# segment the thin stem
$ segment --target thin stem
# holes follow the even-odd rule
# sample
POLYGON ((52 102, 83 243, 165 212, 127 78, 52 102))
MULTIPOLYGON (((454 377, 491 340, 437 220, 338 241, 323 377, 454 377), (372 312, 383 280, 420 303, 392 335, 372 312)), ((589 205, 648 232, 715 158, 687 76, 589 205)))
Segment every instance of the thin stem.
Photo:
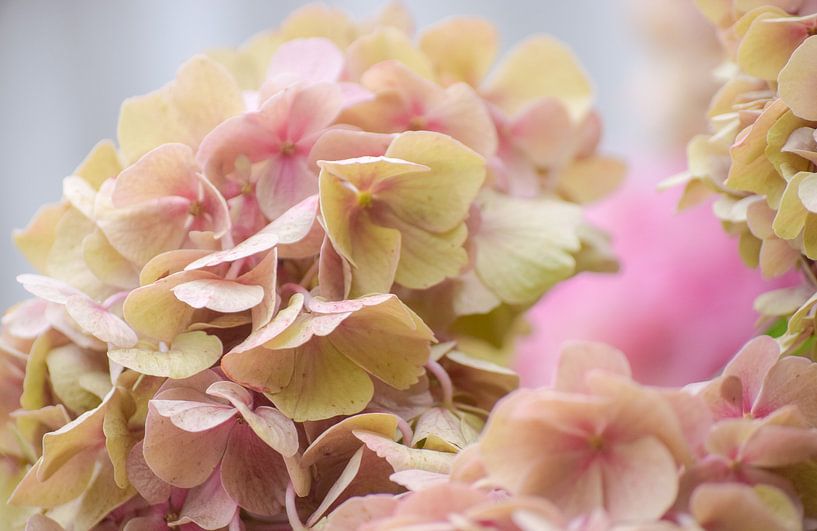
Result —
POLYGON ((232 249, 236 245, 231 230, 227 230, 221 238, 222 250, 232 249))
POLYGON ((292 483, 290 482, 287 487, 286 491, 285 504, 287 517, 290 525, 294 531, 306 531, 306 528, 300 520, 295 503, 295 492, 292 483))
POLYGON ((299 284, 302 286, 308 286, 312 282, 318 271, 319 260, 315 260, 310 267, 306 272, 301 280, 299 284))
POLYGON ((129 295, 130 291, 122 291, 113 294, 104 301, 103 301, 102 305, 105 309, 109 309, 116 304, 121 301, 125 299, 129 295))
POLYGON ((429 360, 424 367, 437 379, 441 387, 443 397, 442 401, 445 406, 449 408, 453 406, 453 385, 449 376, 445 370, 437 361, 429 360))
POLYGON ((810 265, 806 259, 801 255, 800 260, 801 267, 805 275, 813 287, 817 287, 817 278, 812 270, 810 265))
POLYGON ((413 439, 414 434, 413 430, 407 421, 398 415, 396 415, 384 408, 376 407, 368 407, 367 411, 378 413, 386 413, 394 415, 397 419, 397 425, 403 441, 405 445, 411 446, 411 442, 413 439))
POLYGON ((225 280, 232 280, 236 279, 239 275, 240 271, 243 266, 246 259, 242 258, 232 263, 228 271, 225 276, 225 280))

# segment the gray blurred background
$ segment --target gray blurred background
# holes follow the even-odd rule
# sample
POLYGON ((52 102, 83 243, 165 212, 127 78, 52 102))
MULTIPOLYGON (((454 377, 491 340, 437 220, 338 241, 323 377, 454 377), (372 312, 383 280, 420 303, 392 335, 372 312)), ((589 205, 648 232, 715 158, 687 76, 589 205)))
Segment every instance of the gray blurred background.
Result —
MULTIPOLYGON (((237 45, 255 32, 277 25, 290 11, 308 2, 285 0, 71 0, 0 0, 0 151, 2 164, 0 200, 0 306, 6 307, 25 295, 12 279, 17 273, 31 270, 10 242, 11 229, 25 226, 39 205, 59 199, 62 181, 100 138, 114 138, 119 105, 126 97, 151 91, 173 78, 176 68, 189 56, 209 48, 237 45)), ((488 18, 501 30, 503 51, 529 34, 545 32, 557 36, 573 48, 594 81, 606 127, 604 149, 627 156, 645 148, 650 137, 634 118, 631 80, 645 53, 633 30, 625 0, 406 0, 419 28, 450 15, 469 14, 488 18)), ((372 15, 384 2, 380 0, 338 0, 329 2, 358 17, 372 15)))

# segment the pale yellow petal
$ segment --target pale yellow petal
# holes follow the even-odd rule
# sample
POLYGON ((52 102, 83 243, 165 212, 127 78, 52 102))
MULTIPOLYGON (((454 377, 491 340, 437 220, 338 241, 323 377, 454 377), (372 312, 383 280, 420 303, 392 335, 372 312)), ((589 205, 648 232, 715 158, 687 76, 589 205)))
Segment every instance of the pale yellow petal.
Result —
POLYGON ((493 25, 486 20, 474 17, 455 17, 440 22, 425 29, 419 36, 419 47, 430 59, 438 79, 444 85, 460 82, 464 82, 476 87, 480 83, 494 61, 498 46, 498 35, 493 25))
POLYGON ((207 133, 226 119, 243 111, 244 104, 241 92, 235 79, 220 65, 203 55, 198 55, 186 62, 177 72, 176 79, 163 87, 146 95, 129 98, 122 104, 117 132, 122 155, 127 163, 131 163, 152 149, 162 144, 176 142, 186 144, 195 149, 207 133))
POLYGON ((561 100, 567 107, 575 121, 579 120, 589 111, 593 96, 593 89, 586 74, 573 53, 566 45, 551 37, 539 36, 527 39, 510 51, 490 78, 484 90, 488 99, 493 101, 509 114, 514 114, 526 104, 543 97, 554 97, 561 100))

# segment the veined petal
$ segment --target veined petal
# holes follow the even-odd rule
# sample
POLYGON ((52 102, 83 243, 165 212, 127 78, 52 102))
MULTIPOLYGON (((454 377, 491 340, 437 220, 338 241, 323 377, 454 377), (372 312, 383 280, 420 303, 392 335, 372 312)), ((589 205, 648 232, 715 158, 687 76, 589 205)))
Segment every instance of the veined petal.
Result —
POLYGON ((222 474, 219 466, 206 481, 190 490, 185 499, 177 521, 166 523, 170 526, 184 526, 184 524, 194 524, 203 529, 214 530, 225 528, 232 522, 238 513, 239 508, 236 502, 227 492, 222 482, 222 474))
MULTIPOLYGON (((176 427, 170 420, 159 415, 154 411, 149 411, 145 425, 144 458, 149 467, 160 479, 177 487, 190 488, 203 483, 217 467, 222 458, 230 432, 233 428, 232 423, 224 423, 203 434, 187 432, 176 427)), ((165 394, 165 398, 172 398, 173 394, 165 394)))
POLYGON ((115 349, 109 350, 108 355, 113 361, 144 374, 179 379, 190 377, 214 365, 222 355, 222 344, 218 338, 200 331, 179 334, 173 341, 168 351, 164 352, 152 349, 139 348, 115 349))
POLYGON ((138 340, 136 333, 120 318, 112 313, 106 308, 84 295, 75 295, 66 301, 66 310, 68 314, 84 331, 102 341, 117 347, 129 348, 135 345, 138 340))
POLYGON ((373 397, 373 385, 368 374, 335 348, 324 338, 319 338, 293 350, 294 364, 291 382, 279 392, 268 395, 269 399, 288 417, 297 422, 309 420, 320 420, 339 415, 349 415, 360 412, 373 397))
POLYGON ((121 173, 115 181, 111 200, 115 208, 131 206, 150 200, 171 196, 183 197, 192 201, 198 198, 198 188, 197 167, 195 162, 193 150, 187 145, 175 143, 162 145, 150 151, 121 173))
POLYGON ((243 508, 253 513, 268 516, 275 516, 282 512, 284 501, 284 495, 289 479, 286 467, 280 454, 258 437, 251 427, 239 424, 231 433, 224 456, 221 471, 222 482, 227 493, 243 508))
POLYGON ((480 197, 481 211, 481 221, 473 239, 477 252, 475 268, 480 280, 505 302, 516 304, 524 304, 535 300, 555 283, 573 274, 575 263, 572 253, 578 251, 580 244, 577 233, 578 226, 581 221, 581 211, 574 205, 550 199, 528 200, 508 197, 486 191, 480 197))
POLYGON ((419 131, 402 133, 389 146, 386 156, 406 160, 429 167, 432 171, 420 173, 405 173, 388 178, 379 186, 376 196, 383 201, 404 221, 430 231, 444 232, 452 229, 464 220, 471 204, 485 180, 485 163, 483 158, 454 139, 437 133, 419 131))

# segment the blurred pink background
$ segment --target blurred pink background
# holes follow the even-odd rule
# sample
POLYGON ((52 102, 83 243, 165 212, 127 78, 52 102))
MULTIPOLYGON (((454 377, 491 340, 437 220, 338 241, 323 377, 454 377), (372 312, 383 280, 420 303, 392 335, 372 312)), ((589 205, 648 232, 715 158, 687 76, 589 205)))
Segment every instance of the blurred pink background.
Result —
POLYGON ((672 161, 631 160, 630 177, 622 189, 599 205, 589 208, 588 217, 612 233, 621 264, 621 272, 609 275, 583 274, 554 288, 528 315, 534 331, 520 342, 516 363, 525 386, 549 384, 556 363, 559 347, 565 340, 582 339, 607 342, 624 351, 630 359, 635 377, 646 384, 680 385, 712 377, 743 343, 758 333, 753 302, 756 296, 786 281, 762 281, 759 271, 747 268, 739 258, 736 241, 723 232, 708 203, 677 213, 675 207, 681 190, 656 191, 657 182, 684 169, 686 161, 676 156, 672 161))

